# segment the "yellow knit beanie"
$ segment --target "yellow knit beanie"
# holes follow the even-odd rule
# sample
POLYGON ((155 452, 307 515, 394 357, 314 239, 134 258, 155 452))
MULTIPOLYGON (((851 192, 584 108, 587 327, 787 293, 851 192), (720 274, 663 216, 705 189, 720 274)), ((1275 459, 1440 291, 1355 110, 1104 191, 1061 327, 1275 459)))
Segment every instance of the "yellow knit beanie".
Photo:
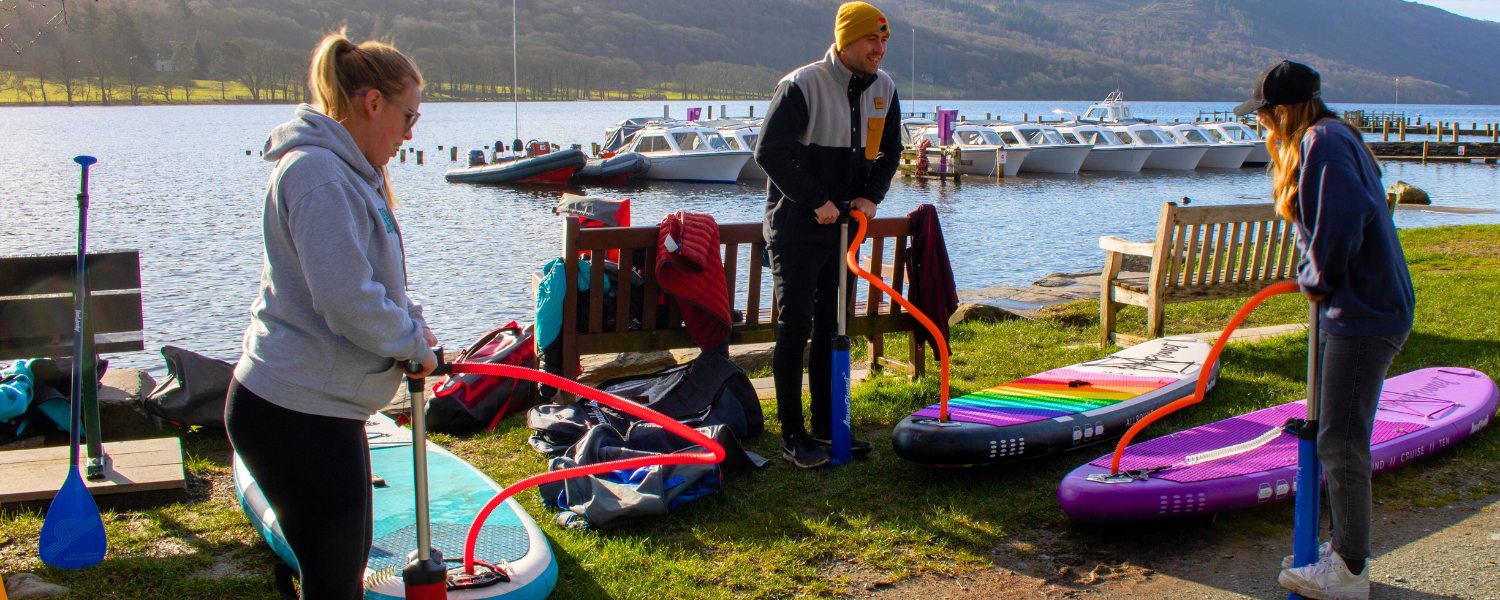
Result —
POLYGON ((839 8, 836 16, 835 27, 836 48, 840 50, 873 32, 889 33, 889 29, 886 18, 880 10, 867 3, 859 1, 843 3, 839 8))

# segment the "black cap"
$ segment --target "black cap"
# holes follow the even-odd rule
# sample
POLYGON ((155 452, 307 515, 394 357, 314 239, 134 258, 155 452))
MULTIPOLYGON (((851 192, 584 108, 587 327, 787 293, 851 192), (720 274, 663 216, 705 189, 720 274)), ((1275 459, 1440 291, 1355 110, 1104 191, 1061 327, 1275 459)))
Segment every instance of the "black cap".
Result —
POLYGON ((1268 106, 1299 104, 1320 97, 1320 78, 1319 73, 1304 64, 1288 61, 1284 61, 1264 70, 1259 76, 1251 98, 1234 109, 1235 116, 1243 116, 1268 106))

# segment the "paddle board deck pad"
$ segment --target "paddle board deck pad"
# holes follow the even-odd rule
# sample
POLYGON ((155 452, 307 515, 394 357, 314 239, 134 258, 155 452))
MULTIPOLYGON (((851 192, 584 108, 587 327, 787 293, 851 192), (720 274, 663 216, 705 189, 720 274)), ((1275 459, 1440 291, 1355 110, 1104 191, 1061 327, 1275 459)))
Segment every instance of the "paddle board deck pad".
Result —
POLYGON ((905 461, 929 466, 964 467, 1009 462, 1073 449, 1120 437, 1129 426, 1155 409, 1192 394, 1211 345, 1193 338, 1159 338, 1125 349, 1102 358, 1051 370, 948 401, 949 422, 939 422, 939 404, 918 411, 896 424, 892 440, 896 454, 905 461))
MULTIPOLYGON (((1074 519, 1099 522, 1124 522, 1171 518, 1232 510, 1293 498, 1296 492, 1297 436, 1284 430, 1288 420, 1306 418, 1306 404, 1304 400, 1272 407, 1136 444, 1126 449, 1119 466, 1124 476, 1109 478, 1111 455, 1106 455, 1071 472, 1061 483, 1057 494, 1063 510, 1074 519)), ((1386 472, 1449 447, 1487 427, 1497 408, 1497 385, 1482 372, 1464 368, 1442 367, 1415 371, 1387 379, 1381 393, 1372 439, 1372 465, 1374 474, 1386 472)))
MULTIPOLYGON (((366 600, 386 600, 405 597, 400 571, 408 564, 408 554, 416 549, 414 475, 411 431, 379 413, 366 422, 372 473, 379 480, 373 488, 373 543, 365 569, 366 600)), ((546 598, 556 585, 559 570, 546 536, 513 497, 497 507, 487 520, 478 538, 475 559, 504 567, 511 581, 478 588, 448 590, 447 597, 452 600, 475 600, 497 598, 512 600, 540 600, 546 598)), ((436 444, 428 442, 427 452, 432 542, 453 569, 461 565, 467 531, 482 505, 503 489, 489 477, 436 444)), ((235 488, 245 514, 276 553, 291 567, 298 568, 297 559, 284 539, 274 513, 249 472, 236 455, 232 466, 235 488)))

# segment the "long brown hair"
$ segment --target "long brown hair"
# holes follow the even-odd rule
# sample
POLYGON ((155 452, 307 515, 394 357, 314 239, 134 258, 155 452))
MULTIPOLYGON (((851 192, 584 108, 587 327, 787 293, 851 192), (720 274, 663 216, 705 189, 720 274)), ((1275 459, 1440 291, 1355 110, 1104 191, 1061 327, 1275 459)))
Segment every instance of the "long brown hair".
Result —
MULTIPOLYGON (((393 46, 372 40, 363 42, 357 45, 347 38, 347 27, 325 36, 314 51, 309 71, 309 89, 318 110, 342 124, 354 113, 353 95, 364 90, 375 89, 387 96, 400 95, 414 85, 420 89, 424 84, 421 73, 412 61, 393 46)), ((382 166, 383 191, 390 206, 394 208, 398 203, 390 182, 389 170, 382 166)))
MULTIPOLYGON (((1277 212, 1286 221, 1294 221, 1298 212, 1298 187, 1303 159, 1302 144, 1305 135, 1312 126, 1325 119, 1333 119, 1353 131, 1359 139, 1363 140, 1363 132, 1337 115, 1318 97, 1302 103, 1263 108, 1259 113, 1261 123, 1267 127, 1266 148, 1271 157, 1271 172, 1273 183, 1273 197, 1277 212)), ((1369 153, 1373 161, 1373 153, 1362 143, 1365 152, 1369 153)))

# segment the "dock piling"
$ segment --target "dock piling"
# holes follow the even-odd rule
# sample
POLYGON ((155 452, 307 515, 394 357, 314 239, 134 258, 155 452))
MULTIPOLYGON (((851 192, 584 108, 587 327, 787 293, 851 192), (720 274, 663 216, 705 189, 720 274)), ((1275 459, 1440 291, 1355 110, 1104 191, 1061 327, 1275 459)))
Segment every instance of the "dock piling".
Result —
POLYGON ((455 146, 449 147, 450 153, 450 162, 456 162, 458 159, 457 154, 459 149, 455 146))
POLYGON ((1389 121, 1382 121, 1382 142, 1389 142, 1389 121))
POLYGON ((1402 120, 1399 125, 1399 141, 1406 141, 1406 121, 1402 120))
POLYGON ((420 150, 416 150, 416 161, 418 165, 423 165, 423 155, 424 151, 420 150))
POLYGON ((406 160, 406 149, 402 148, 399 153, 400 157, 400 162, 405 164, 406 160))
POLYGON ((754 118, 754 106, 752 105, 750 106, 749 107, 749 117, 754 118))

